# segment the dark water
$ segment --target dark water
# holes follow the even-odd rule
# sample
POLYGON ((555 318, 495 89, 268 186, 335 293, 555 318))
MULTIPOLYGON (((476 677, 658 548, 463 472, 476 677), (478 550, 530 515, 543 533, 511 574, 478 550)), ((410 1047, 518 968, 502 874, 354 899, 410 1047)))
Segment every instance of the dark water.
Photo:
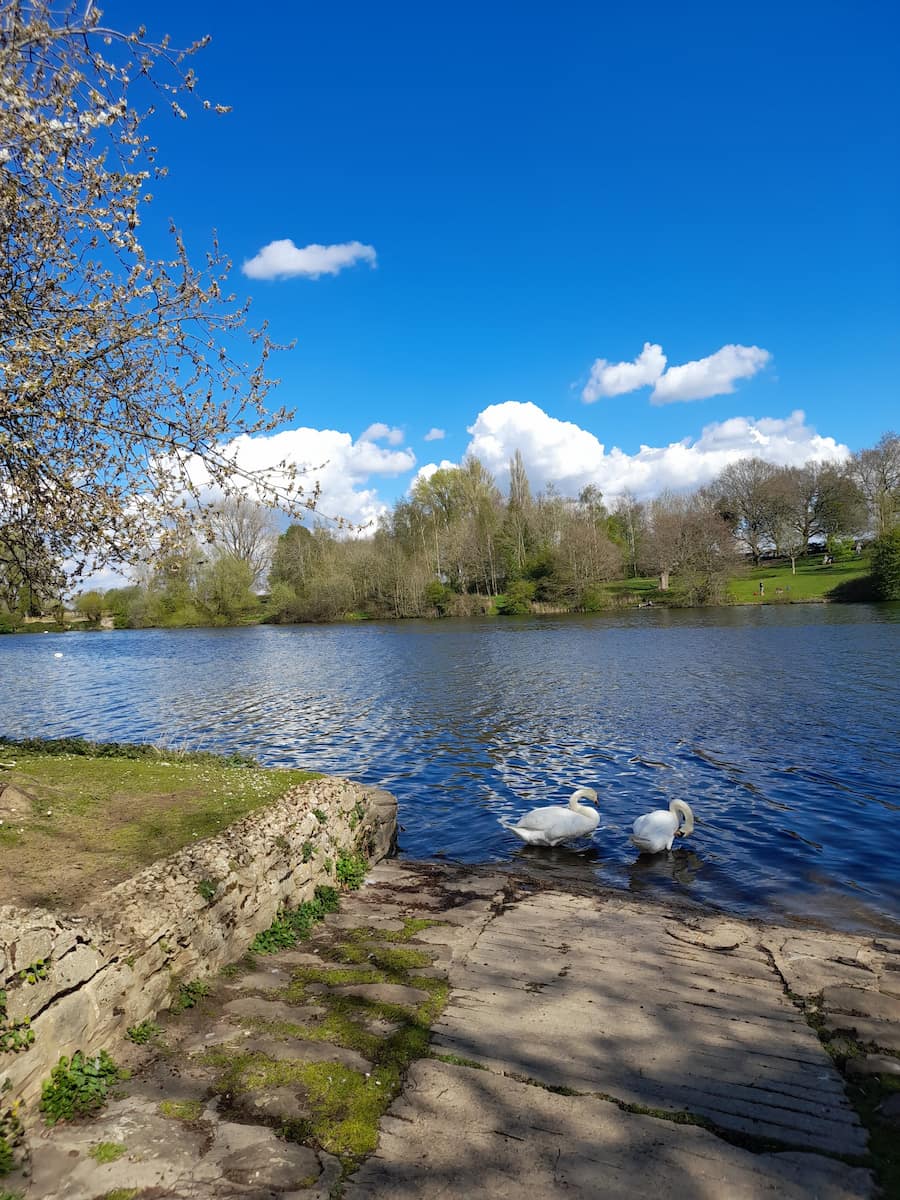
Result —
POLYGON ((472 862, 527 857, 545 872, 572 871, 636 892, 674 892, 742 914, 803 916, 846 927, 884 929, 900 924, 900 668, 900 606, 796 606, 676 612, 642 610, 615 617, 392 623, 343 626, 0 637, 0 731, 12 736, 65 734, 252 753, 263 762, 324 770, 384 785, 401 800, 401 851, 416 857, 442 856, 472 862), (526 849, 496 822, 538 804, 562 802, 576 785, 595 785, 601 797, 601 828, 581 852, 526 849), (697 832, 669 855, 639 857, 626 839, 633 818, 676 797, 688 799, 698 818, 697 832))

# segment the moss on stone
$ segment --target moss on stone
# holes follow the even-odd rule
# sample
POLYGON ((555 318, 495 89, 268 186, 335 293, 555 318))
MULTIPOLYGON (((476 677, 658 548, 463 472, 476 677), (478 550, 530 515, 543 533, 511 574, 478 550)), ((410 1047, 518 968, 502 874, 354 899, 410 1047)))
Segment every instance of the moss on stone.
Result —
POLYGON ((115 1162, 126 1153, 127 1148, 123 1143, 107 1142, 101 1142, 91 1147, 89 1154, 94 1160, 100 1164, 105 1164, 115 1162))
POLYGON ((202 1113, 202 1103, 198 1100, 180 1101, 164 1100, 159 1103, 159 1110, 162 1115, 168 1118, 188 1122, 198 1121, 202 1113))

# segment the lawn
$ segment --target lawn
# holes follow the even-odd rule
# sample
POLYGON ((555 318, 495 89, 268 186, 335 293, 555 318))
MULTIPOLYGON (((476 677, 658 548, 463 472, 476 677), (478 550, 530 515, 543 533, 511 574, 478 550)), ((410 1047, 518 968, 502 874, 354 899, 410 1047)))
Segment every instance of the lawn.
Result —
POLYGON ((779 560, 748 569, 730 581, 729 594, 732 600, 739 603, 753 602, 766 603, 820 600, 826 598, 829 592, 839 585, 865 576, 870 571, 868 554, 837 561, 829 566, 823 566, 821 553, 810 558, 798 560, 796 574, 792 574, 789 561, 779 560), (760 582, 764 588, 764 595, 760 595, 760 582))
POLYGON ((0 746, 0 903, 71 907, 194 841, 212 835, 252 811, 279 798, 292 787, 316 776, 308 772, 232 764, 220 758, 162 753, 139 759, 73 754, 34 754, 7 743, 0 746))

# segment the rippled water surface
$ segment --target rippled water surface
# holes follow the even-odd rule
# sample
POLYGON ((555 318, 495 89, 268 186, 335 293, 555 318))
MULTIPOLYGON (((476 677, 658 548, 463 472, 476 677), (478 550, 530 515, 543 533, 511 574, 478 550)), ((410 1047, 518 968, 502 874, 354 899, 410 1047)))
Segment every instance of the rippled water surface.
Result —
POLYGON ((898 747, 900 607, 859 605, 632 612, 618 617, 527 619, 0 637, 0 729, 9 736, 79 734, 93 739, 160 742, 178 747, 247 751, 264 762, 347 774, 391 789, 401 803, 401 850, 410 856, 480 861, 526 857, 544 871, 576 872, 636 892, 674 892, 744 914, 807 916, 845 927, 886 928, 900 924, 900 751, 898 747), (595 785, 601 796, 601 826, 591 842, 576 851, 525 848, 496 822, 538 804, 562 802, 577 785, 595 785), (669 854, 639 857, 626 838, 635 815, 685 797, 699 818, 697 832, 669 854))

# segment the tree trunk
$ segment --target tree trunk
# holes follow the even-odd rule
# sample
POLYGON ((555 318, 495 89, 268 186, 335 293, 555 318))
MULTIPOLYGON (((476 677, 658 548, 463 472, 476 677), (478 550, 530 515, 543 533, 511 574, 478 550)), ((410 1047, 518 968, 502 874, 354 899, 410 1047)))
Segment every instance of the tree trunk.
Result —
POLYGON ((669 583, 670 573, 668 569, 660 570, 660 590, 665 591, 669 590, 669 583))

